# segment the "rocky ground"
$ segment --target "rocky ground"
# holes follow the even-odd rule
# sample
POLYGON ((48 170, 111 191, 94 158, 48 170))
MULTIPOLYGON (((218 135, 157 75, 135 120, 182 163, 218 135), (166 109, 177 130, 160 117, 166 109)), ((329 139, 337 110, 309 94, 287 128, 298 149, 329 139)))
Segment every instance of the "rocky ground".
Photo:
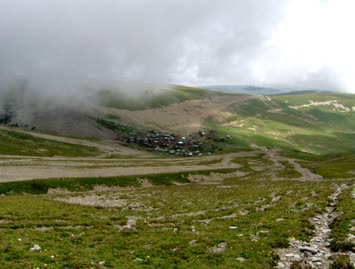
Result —
POLYGON ((337 211, 337 206, 339 201, 339 197, 342 193, 344 189, 348 187, 348 186, 344 184, 339 186, 336 186, 334 192, 328 197, 329 203, 324 212, 315 216, 310 220, 314 227, 314 236, 309 242, 301 241, 292 238, 289 240, 290 246, 286 249, 279 249, 277 252, 280 258, 277 268, 281 269, 292 268, 314 268, 325 269, 330 268, 331 261, 338 256, 343 256, 348 255, 353 266, 355 266, 355 254, 351 252, 347 253, 333 253, 330 248, 330 242, 331 240, 330 235, 331 231, 330 226, 341 213, 337 211))

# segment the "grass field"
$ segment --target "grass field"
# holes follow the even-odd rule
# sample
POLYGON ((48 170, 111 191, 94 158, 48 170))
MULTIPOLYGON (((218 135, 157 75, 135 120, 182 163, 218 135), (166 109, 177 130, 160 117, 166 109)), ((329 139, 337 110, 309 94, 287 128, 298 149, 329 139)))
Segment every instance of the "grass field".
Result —
POLYGON ((335 154, 341 152, 355 153, 355 138, 354 134, 355 126, 355 95, 300 94, 302 95, 278 96, 274 96, 271 98, 257 99, 253 99, 240 106, 232 107, 229 110, 229 116, 222 121, 216 121, 213 117, 206 122, 207 127, 219 131, 220 135, 232 134, 232 139, 230 143, 238 148, 246 148, 255 145, 273 148, 277 147, 287 151, 292 150, 298 150, 310 153, 319 154, 335 154))
MULTIPOLYGON (((85 268, 212 268, 272 268, 279 261, 274 249, 288 246, 288 237, 307 240, 312 236, 312 226, 309 222, 310 217, 324 210, 328 196, 332 190, 332 182, 326 181, 322 183, 283 181, 279 182, 231 179, 219 186, 186 185, 182 186, 169 186, 159 185, 149 188, 140 188, 91 193, 74 193, 43 195, 14 195, 0 197, 0 230, 2 241, 0 247, 0 267, 5 268, 85 268), (128 219, 136 219, 135 229, 122 229, 128 219), (43 249, 37 252, 29 252, 35 243, 43 249), (92 206, 74 204, 91 200, 92 206), (111 203, 114 207, 106 207, 111 203)), ((350 210, 346 217, 339 220, 334 236, 339 247, 344 240, 343 233, 348 225, 342 225, 355 217, 350 210)), ((350 207, 351 200, 344 198, 342 207, 350 207)), ((344 196, 349 197, 349 192, 344 196)))
MULTIPOLYGON (((297 181, 300 175, 289 162, 278 160, 284 169, 276 168, 273 161, 258 154, 245 158, 237 158, 232 161, 239 164, 245 175, 224 180, 212 185, 196 184, 189 181, 191 175, 210 175, 211 171, 103 178, 54 179, 4 183, 0 185, 0 233, 2 240, 0 246, 0 268, 209 268, 274 268, 279 259, 276 249, 288 247, 288 238, 309 241, 314 235, 314 227, 309 218, 324 211, 328 204, 328 197, 338 185, 343 184, 349 187, 341 196, 338 208, 344 214, 332 225, 331 246, 334 251, 347 251, 355 245, 347 241, 355 215, 353 204, 354 179, 323 180, 314 182, 297 181), (29 251, 36 244, 42 247, 40 251, 29 251), (284 180, 275 181, 276 176, 284 180)), ((321 161, 321 157, 300 154, 304 159, 299 163, 312 165, 321 161)), ((233 169, 225 169, 218 173, 234 173, 233 169)), ((340 264, 350 264, 345 261, 336 261, 340 264)))
POLYGON ((55 156, 76 157, 83 156, 95 156, 99 154, 98 150, 94 148, 86 146, 66 143, 50 140, 35 137, 25 133, 21 132, 2 130, 0 130, 0 155, 7 155, 30 156, 43 156, 48 157, 55 156))
MULTIPOLYGON (((314 238, 320 238, 319 229, 329 230, 329 234, 323 239, 332 255, 332 268, 351 268, 350 259, 354 252, 355 213, 354 208, 355 186, 355 95, 303 94, 257 98, 228 108, 219 115, 211 116, 202 128, 216 130, 216 140, 206 146, 218 148, 218 154, 187 158, 178 158, 156 155, 116 146, 117 142, 98 145, 94 147, 48 140, 17 131, 0 130, 0 168, 11 172, 0 174, 11 179, 16 170, 27 171, 37 169, 41 175, 52 169, 57 169, 50 179, 42 179, 36 174, 35 180, 0 183, 0 268, 254 268, 275 268, 282 259, 279 249, 290 248, 289 239, 311 243, 314 238), (133 173, 128 176, 96 176, 116 168, 118 173, 127 168, 133 173), (62 169, 78 172, 85 171, 87 176, 61 178, 62 169), (318 224, 312 220, 328 214, 336 216, 334 221, 318 224), (134 172, 145 167, 152 169, 137 176, 134 172), (158 169, 173 167, 169 172, 153 173, 158 169), (217 138, 231 136, 222 143, 217 138), (96 158, 66 158, 66 157, 94 157, 96 158), (332 199, 339 189, 338 197, 332 199), (183 167, 190 170, 176 170, 183 167)), ((222 94, 193 88, 178 87, 173 91, 158 96, 152 95, 143 102, 135 102, 110 91, 101 92, 99 99, 104 106, 133 110, 162 107, 187 100, 207 98, 222 94)), ((98 125, 121 134, 137 131, 131 126, 120 124, 120 117, 108 113, 105 118, 95 119, 98 125)), ((86 145, 93 145, 96 141, 87 141, 86 145)), ((298 268, 299 263, 294 263, 292 269, 298 268)))

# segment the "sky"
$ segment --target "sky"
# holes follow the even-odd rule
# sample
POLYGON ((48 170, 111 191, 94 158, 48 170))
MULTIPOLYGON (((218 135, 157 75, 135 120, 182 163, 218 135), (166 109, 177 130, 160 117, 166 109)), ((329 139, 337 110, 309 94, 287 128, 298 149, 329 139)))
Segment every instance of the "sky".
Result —
POLYGON ((221 85, 228 84, 287 87, 291 89, 337 89, 355 93, 354 65, 355 61, 355 36, 352 29, 355 24, 355 17, 352 13, 355 8, 354 0, 157 0, 0 0, 0 91, 19 81, 23 81, 44 94, 69 95, 87 87, 97 88, 118 85, 122 82, 171 84, 194 85, 221 85))

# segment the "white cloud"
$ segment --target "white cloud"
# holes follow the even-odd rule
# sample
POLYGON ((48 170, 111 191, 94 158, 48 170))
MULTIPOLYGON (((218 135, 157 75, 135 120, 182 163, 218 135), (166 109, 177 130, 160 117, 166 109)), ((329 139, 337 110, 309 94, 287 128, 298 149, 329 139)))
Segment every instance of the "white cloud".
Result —
POLYGON ((19 78, 25 78, 36 88, 59 94, 67 94, 83 85, 91 84, 100 85, 117 83, 121 80, 189 84, 245 84, 301 86, 325 88, 342 87, 354 92, 355 80, 352 75, 353 64, 355 59, 353 50, 355 43, 351 30, 355 17, 351 14, 355 3, 351 0, 331 0, 327 1, 311 0, 222 0, 218 1, 198 0, 105 0, 101 1, 89 0, 0 0, 0 86, 19 78))

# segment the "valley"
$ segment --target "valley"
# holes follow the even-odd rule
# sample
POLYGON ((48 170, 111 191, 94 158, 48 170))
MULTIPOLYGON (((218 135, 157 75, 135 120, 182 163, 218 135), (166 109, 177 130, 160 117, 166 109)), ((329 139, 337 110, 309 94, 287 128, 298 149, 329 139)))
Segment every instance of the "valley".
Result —
POLYGON ((53 112, 37 111, 28 123, 22 123, 14 116, 11 122, 0 126, 0 231, 2 240, 0 247, 0 268, 17 268, 18 263, 25 268, 119 268, 159 268, 351 268, 355 261, 354 247, 355 137, 355 95, 324 93, 265 96, 220 93, 185 87, 180 87, 162 95, 154 94, 141 104, 126 98, 124 103, 109 91, 104 91, 97 106, 87 105, 84 111, 71 107, 72 114, 60 113, 52 119, 53 112), (210 132, 214 133, 210 139, 203 138, 210 132), (185 149, 187 154, 175 154, 185 149), (191 148, 185 148, 185 144, 191 144, 191 148), (139 143, 145 139, 147 144, 139 143))

